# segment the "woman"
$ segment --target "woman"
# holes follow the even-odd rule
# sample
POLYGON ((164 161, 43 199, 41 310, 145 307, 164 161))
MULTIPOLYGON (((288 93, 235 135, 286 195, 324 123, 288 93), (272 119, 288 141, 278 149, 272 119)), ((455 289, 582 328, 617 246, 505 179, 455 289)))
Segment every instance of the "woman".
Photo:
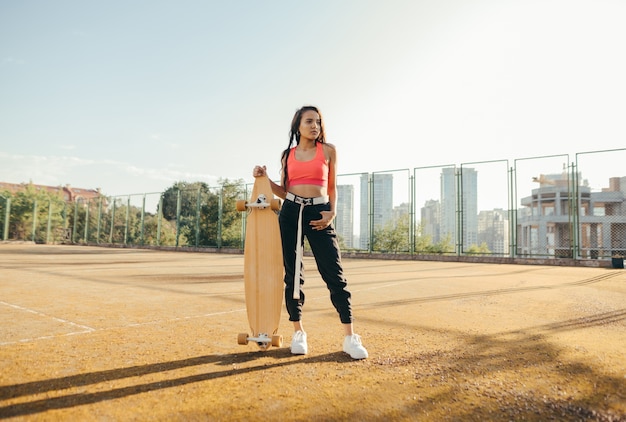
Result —
MULTIPOLYGON (((304 236, 306 236, 316 261, 318 269, 330 292, 331 301, 338 313, 345 332, 343 350, 355 359, 368 358, 368 352, 362 345, 360 337, 353 332, 353 319, 351 305, 351 295, 346 286, 337 238, 332 222, 336 215, 337 192, 336 187, 336 148, 326 142, 321 112, 315 107, 306 105, 296 112, 292 121, 288 146, 281 156, 281 185, 271 182, 273 194, 285 200, 279 215, 285 274, 285 301, 287 310, 295 330, 290 350, 294 354, 307 354, 307 338, 301 319, 305 296, 301 289, 304 282, 302 259, 304 236)), ((253 176, 266 176, 266 166, 255 166, 253 176)))

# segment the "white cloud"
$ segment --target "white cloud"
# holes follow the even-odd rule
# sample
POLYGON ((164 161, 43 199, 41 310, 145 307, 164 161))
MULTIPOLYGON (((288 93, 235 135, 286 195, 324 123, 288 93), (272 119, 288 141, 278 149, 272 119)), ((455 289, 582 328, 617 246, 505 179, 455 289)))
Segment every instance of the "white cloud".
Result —
POLYGON ((117 163, 120 167, 124 167, 124 170, 130 174, 154 180, 161 180, 173 183, 179 181, 202 181, 212 185, 217 181, 218 177, 210 174, 176 170, 167 168, 163 169, 159 168, 158 169, 152 168, 141 168, 125 163, 117 163))
POLYGON ((71 156, 47 156, 10 154, 0 151, 0 181, 14 183, 32 182, 38 184, 56 186, 69 184, 73 186, 85 188, 100 188, 105 194, 118 195, 163 191, 178 181, 194 182, 199 181, 205 182, 210 186, 215 186, 219 177, 211 174, 168 168, 160 168, 140 167, 126 162, 114 160, 94 160, 71 156))

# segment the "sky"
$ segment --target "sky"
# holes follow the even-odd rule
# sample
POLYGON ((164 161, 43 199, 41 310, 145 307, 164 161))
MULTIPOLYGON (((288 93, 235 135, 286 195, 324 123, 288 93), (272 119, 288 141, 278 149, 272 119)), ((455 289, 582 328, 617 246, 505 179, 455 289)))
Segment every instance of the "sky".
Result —
POLYGON ((321 108, 329 141, 338 148, 338 174, 346 174, 625 148, 626 140, 626 1, 597 0, 321 0, 310 2, 283 0, 107 0, 0 0, 0 181, 100 189, 109 196, 163 191, 178 181, 203 181, 214 187, 220 179, 251 181, 254 164, 266 164, 271 178, 279 178, 280 152, 287 147, 289 127, 295 110, 310 103, 321 108))

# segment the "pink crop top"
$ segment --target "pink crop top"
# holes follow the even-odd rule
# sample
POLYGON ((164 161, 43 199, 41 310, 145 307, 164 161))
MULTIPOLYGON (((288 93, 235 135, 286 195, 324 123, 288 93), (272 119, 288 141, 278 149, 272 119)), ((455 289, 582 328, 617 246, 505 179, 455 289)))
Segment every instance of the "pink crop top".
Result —
POLYGON ((288 177, 288 183, 290 186, 295 185, 307 184, 328 187, 328 178, 329 166, 324 154, 323 146, 321 142, 316 142, 316 154, 314 158, 308 161, 300 161, 295 158, 295 151, 296 147, 292 148, 287 159, 288 177))

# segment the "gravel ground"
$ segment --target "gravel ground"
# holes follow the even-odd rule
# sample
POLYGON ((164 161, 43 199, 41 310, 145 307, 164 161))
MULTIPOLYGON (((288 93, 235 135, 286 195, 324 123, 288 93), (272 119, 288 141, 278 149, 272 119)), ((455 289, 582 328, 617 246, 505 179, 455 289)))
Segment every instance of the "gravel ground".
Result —
POLYGON ((309 355, 291 356, 288 346, 292 331, 284 310, 279 332, 285 336, 285 346, 260 353, 255 345, 241 346, 236 343, 237 334, 247 329, 243 284, 243 258, 239 255, 171 252, 67 246, 1 244, 0 249, 0 418, 23 420, 163 420, 184 421, 269 419, 291 421, 379 420, 496 421, 626 421, 626 272, 616 269, 348 259, 344 260, 356 316, 355 326, 370 354, 369 360, 354 361, 341 351, 342 329, 313 261, 307 257, 305 324, 309 340, 309 355))

